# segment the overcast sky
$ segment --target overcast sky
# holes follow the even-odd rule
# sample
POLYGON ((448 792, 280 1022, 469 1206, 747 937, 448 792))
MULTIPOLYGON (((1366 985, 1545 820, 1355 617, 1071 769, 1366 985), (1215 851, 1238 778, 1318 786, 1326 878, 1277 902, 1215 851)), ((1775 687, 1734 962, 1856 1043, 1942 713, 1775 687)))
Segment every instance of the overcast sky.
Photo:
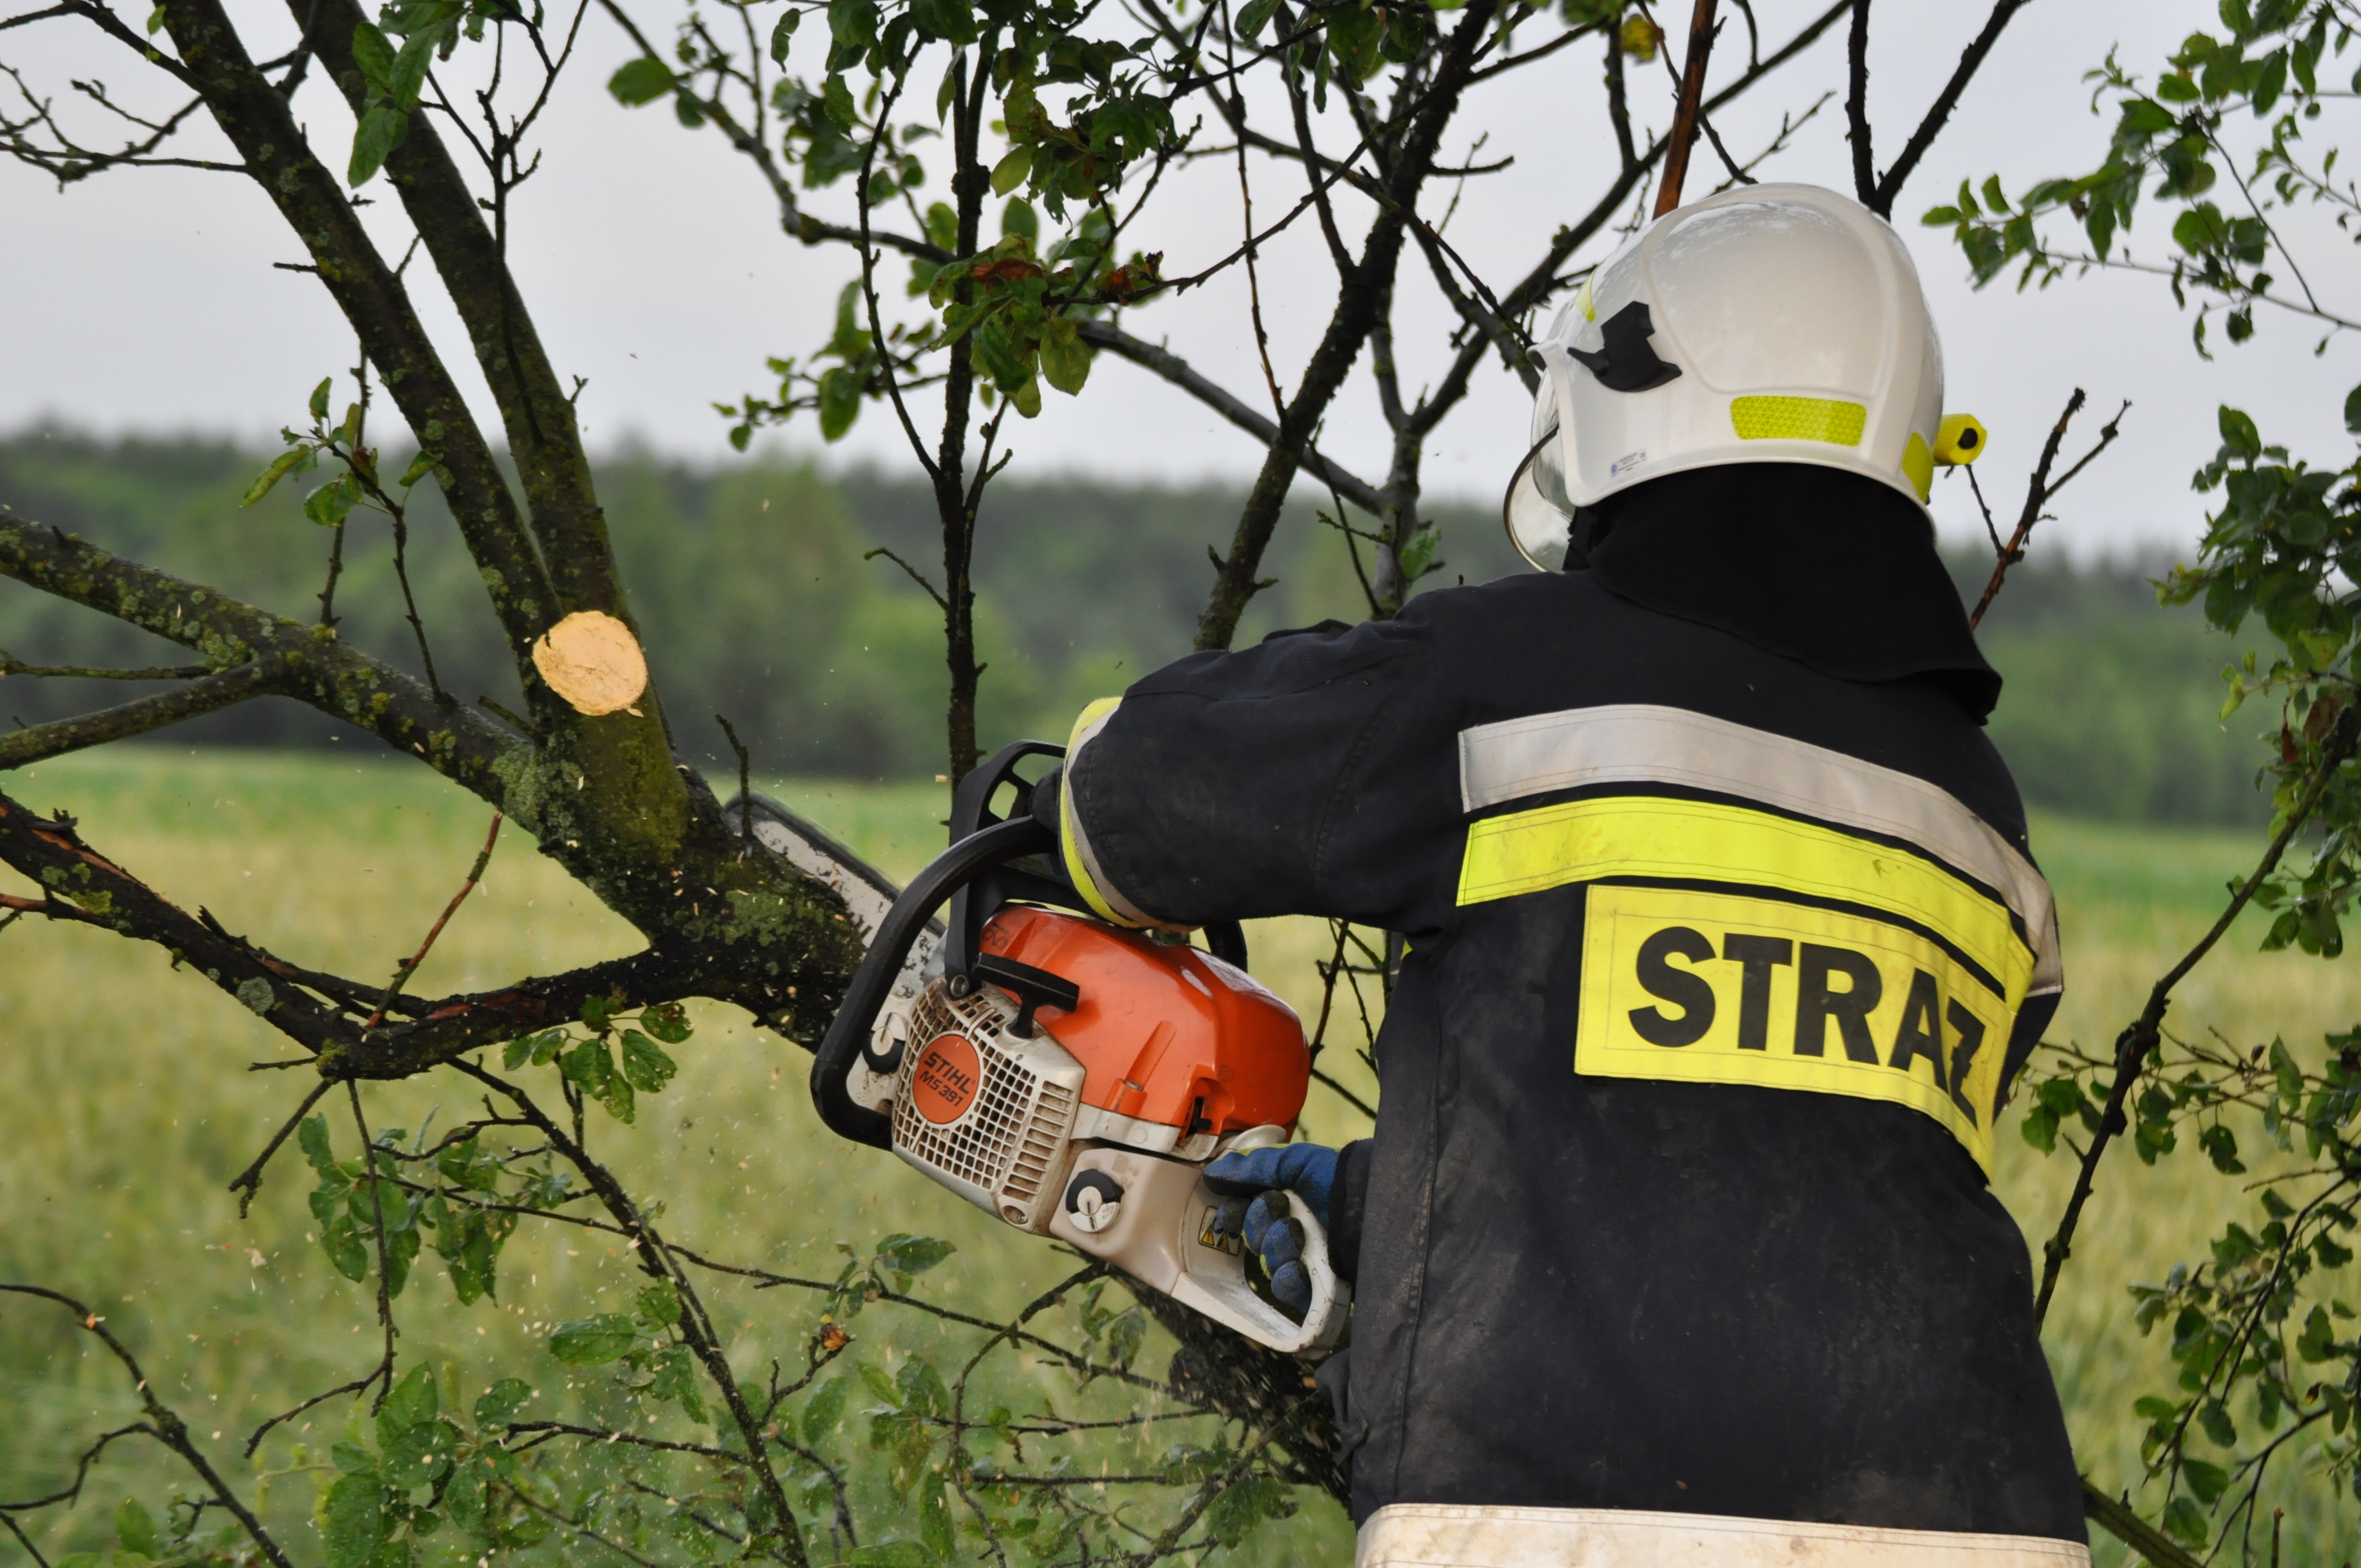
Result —
MULTIPOLYGON (((1980 473, 1997 510, 2013 514, 2043 433, 2073 386, 2090 390, 2089 431, 2123 398, 2134 400, 2123 442, 2059 502, 2058 543, 2083 553, 2190 542, 2202 520, 2187 476, 2213 452, 2217 402, 2246 406, 2271 435, 2334 462, 2350 454, 2337 414, 2357 372, 2355 345, 2292 318, 2265 316, 2259 341, 2202 362, 2161 282, 2120 275, 2061 283, 2041 294, 1971 291, 1947 236, 1915 220, 1965 178, 2000 171, 2010 189, 2097 163, 2107 136, 2080 77, 2115 46, 2142 71, 2213 12, 2207 0, 2039 1, 2008 32, 1897 208, 1947 344, 1949 407, 1982 416, 1995 438, 1980 473)), ((595 8, 544 121, 545 170, 516 198, 511 255, 560 372, 588 378, 579 407, 594 445, 639 442, 686 458, 729 456, 712 401, 766 387, 765 356, 809 351, 826 337, 850 255, 787 240, 754 174, 713 132, 683 129, 665 108, 622 109, 602 89, 630 45, 595 8)), ((321 376, 352 362, 351 339, 317 280, 271 265, 301 259, 300 247, 242 176, 166 170, 119 171, 60 192, 33 170, 0 165, 0 427, 208 433, 267 441, 321 376)), ((1597 52, 1587 44, 1491 86, 1455 130, 1454 159, 1483 131, 1482 159, 1514 156, 1510 171, 1467 182, 1447 235, 1476 269, 1499 287, 1524 272, 1553 229, 1592 203, 1613 167, 1597 52)), ((1049 393, 1043 416, 1015 430, 1016 473, 1243 482, 1259 455, 1249 441, 1145 371, 1103 357, 1082 400, 1049 393)), ((1981 21, 1983 6, 1912 5, 1878 12, 1871 93, 1882 162, 1900 145, 1981 21)), ((1430 493, 1493 503, 1525 442, 1527 399, 1495 362, 1437 437, 1426 470, 1430 493)), ((1239 271, 1201 291, 1133 313, 1126 324, 1262 403, 1239 271)), ((1224 161, 1171 176, 1136 233, 1180 275, 1228 252, 1240 234, 1235 170, 1224 161)), ((1324 322, 1334 278, 1309 222, 1268 250, 1261 281, 1279 376, 1289 384, 1324 322)), ((139 60, 72 22, 0 33, 0 55, 66 104, 69 78, 97 76, 133 101, 159 103, 139 60)), ((1717 123, 1741 157, 1764 145, 1781 116, 1842 85, 1842 26, 1717 123)), ((1331 412, 1323 444, 1360 472, 1381 478, 1387 444, 1365 363, 1331 412)), ((1762 173, 1850 188, 1839 96, 1762 173)), ((1411 383, 1438 371, 1448 310, 1421 275, 1397 302, 1402 360, 1411 383)), ((2306 234, 2308 272, 2329 307, 2356 306, 2349 263, 2334 234, 2306 234)), ((342 166, 351 117, 314 77, 296 105, 332 165, 342 166)), ((830 458, 912 466, 890 419, 873 409, 830 458)), ((456 322, 432 288, 416 291, 455 369, 481 392, 456 322)), ((284 6, 246 0, 232 6, 263 51, 291 41, 284 6)), ((1791 0, 1757 0, 1768 49, 1821 7, 1791 0)), ((1670 118, 1663 69, 1634 64, 1635 104, 1650 125, 1670 118)), ((1302 190, 1287 170, 1257 169, 1257 210, 1267 223, 1302 190)), ((1938 514, 1955 530, 1973 515, 1957 484, 1938 487, 1938 514)), ((390 202, 368 215, 390 254, 409 239, 390 202)), ((2150 209, 2133 237, 2143 256, 2167 255, 2166 226, 2150 209)), ((1718 80, 1738 64, 1744 34, 1734 17, 1717 58, 1718 80)), ((670 24, 669 0, 639 0, 652 31, 670 24)), ((836 190, 813 194, 813 210, 837 216, 850 205, 836 190)), ((1693 190, 1719 182, 1718 166, 1701 148, 1693 190)), ((792 451, 818 447, 807 423, 787 435, 792 451)))

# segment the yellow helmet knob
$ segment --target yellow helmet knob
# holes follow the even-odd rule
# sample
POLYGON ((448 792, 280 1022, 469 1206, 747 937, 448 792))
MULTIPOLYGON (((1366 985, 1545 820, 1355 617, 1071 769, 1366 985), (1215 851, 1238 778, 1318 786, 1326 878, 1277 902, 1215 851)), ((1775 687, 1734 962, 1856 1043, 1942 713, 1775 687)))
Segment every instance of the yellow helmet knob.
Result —
POLYGON ((1934 461, 1946 466, 1957 466, 1973 463, 1982 454, 1989 438, 1985 427, 1971 414, 1956 413, 1944 416, 1940 422, 1933 451, 1934 461))

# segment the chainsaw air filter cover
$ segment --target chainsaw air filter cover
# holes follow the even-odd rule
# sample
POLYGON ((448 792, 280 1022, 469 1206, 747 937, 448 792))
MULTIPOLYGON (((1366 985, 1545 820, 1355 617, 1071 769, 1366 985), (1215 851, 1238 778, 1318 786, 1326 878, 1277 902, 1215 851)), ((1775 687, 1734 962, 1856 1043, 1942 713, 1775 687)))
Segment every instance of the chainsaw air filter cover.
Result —
POLYGON ((1027 906, 1007 906, 987 924, 980 945, 984 953, 1052 974, 1079 989, 1080 1003, 1071 1011, 1042 1005, 1031 1037, 1015 1033, 1019 1007, 994 985, 980 985, 956 998, 949 981, 934 981, 904 1017, 881 1018, 880 1045, 888 1029, 904 1039, 892 1113, 894 1146, 900 1157, 1016 1226, 1046 1234, 1078 1141, 1099 1141, 1197 1164, 1211 1157, 1219 1141, 1255 1126, 1293 1127, 1309 1089, 1310 1058, 1298 1017, 1285 1003, 1241 970, 1194 948, 1170 946, 1099 922, 1027 906))

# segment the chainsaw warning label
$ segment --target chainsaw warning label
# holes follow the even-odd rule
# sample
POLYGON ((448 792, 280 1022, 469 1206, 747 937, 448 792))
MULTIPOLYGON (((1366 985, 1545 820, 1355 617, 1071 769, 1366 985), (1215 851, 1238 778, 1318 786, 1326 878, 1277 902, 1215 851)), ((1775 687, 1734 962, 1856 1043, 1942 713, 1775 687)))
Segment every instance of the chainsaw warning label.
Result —
POLYGON ((983 1077, 976 1047, 960 1033, 944 1033, 929 1042, 914 1065, 911 1080, 911 1103, 928 1122, 946 1125, 959 1119, 974 1101, 983 1077))
POLYGON ((1914 1108, 1945 1125, 1989 1174, 2004 1056, 2028 977, 2024 964, 1998 967, 2007 979, 1914 930, 1869 917, 1756 896, 1594 884, 1587 894, 1582 991, 1575 1067, 1583 1075, 1740 1084, 1884 1100, 1914 1108))

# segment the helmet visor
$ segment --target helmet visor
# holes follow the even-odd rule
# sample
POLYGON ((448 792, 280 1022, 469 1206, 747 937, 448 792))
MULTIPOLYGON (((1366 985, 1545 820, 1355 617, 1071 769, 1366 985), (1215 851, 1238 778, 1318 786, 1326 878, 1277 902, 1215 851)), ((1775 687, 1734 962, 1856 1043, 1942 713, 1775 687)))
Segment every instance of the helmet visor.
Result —
POLYGON ((1568 549, 1573 508, 1565 485, 1564 445, 1557 424, 1553 421, 1521 462, 1503 499, 1503 518, 1511 543, 1527 563, 1546 573, 1563 570, 1568 549))

